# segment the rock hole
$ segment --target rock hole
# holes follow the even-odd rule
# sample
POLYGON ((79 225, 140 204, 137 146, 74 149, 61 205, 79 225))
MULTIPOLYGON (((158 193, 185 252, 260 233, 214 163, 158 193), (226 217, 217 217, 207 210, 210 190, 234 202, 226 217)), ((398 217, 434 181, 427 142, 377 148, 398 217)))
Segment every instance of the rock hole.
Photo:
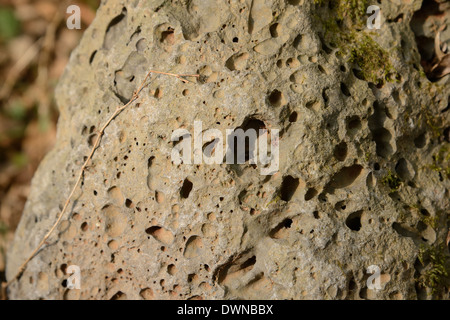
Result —
POLYGON ((147 47, 147 40, 144 38, 140 39, 136 44, 136 48, 138 52, 143 52, 147 47))
POLYGON ((93 147, 94 143, 95 143, 97 138, 97 134, 91 134, 88 138, 88 143, 89 147, 93 147))
POLYGON ((107 190, 109 198, 113 199, 116 204, 121 205, 123 204, 124 200, 124 198, 119 188, 115 186, 114 186, 107 190))
POLYGON ((324 89, 323 89, 322 93, 322 97, 326 105, 329 101, 329 98, 327 92, 330 89, 326 88, 324 89))
POLYGON ((415 147, 420 149, 423 148, 426 144, 426 133, 423 133, 414 139, 414 145, 417 146, 415 147))
POLYGON ((147 166, 149 169, 152 165, 155 158, 155 156, 151 156, 148 160, 147 165, 147 166))
POLYGON ((335 209, 339 211, 345 211, 347 207, 345 203, 345 201, 340 201, 335 204, 335 209))
POLYGON ((245 69, 248 60, 250 56, 247 52, 242 52, 244 53, 238 53, 233 55, 225 62, 225 66, 231 71, 237 70, 241 70, 245 69))
POLYGON ((397 223, 399 222, 394 222, 392 225, 393 229, 400 235, 404 237, 417 238, 419 237, 418 231, 410 227, 405 224, 397 223))
POLYGON ((351 95, 351 94, 348 88, 345 83, 341 83, 340 87, 341 89, 341 91, 345 96, 350 97, 351 95))
POLYGON ((351 292, 355 291, 357 289, 357 285, 353 277, 352 277, 349 282, 348 289, 351 292))
POLYGON ((318 67, 319 71, 324 74, 327 74, 324 68, 319 64, 318 67))
POLYGON ((376 145, 376 151, 377 155, 382 156, 380 157, 386 158, 390 156, 394 152, 393 148, 391 144, 392 135, 391 134, 387 129, 383 128, 378 128, 373 131, 373 140, 375 141, 376 145))
POLYGON ((282 92, 279 92, 281 91, 275 89, 269 94, 268 99, 269 103, 274 106, 281 106, 283 102, 284 98, 282 92))
POLYGON ((239 279, 246 274, 251 271, 256 263, 256 257, 249 252, 245 252, 236 257, 231 257, 228 262, 223 265, 218 267, 215 272, 214 277, 220 285, 227 285, 235 279, 239 279))
POLYGON ((294 58, 288 58, 286 61, 286 65, 291 68, 297 68, 300 64, 298 60, 294 58))
POLYGON ((117 293, 112 296, 110 300, 127 300, 127 295, 124 293, 120 291, 117 292, 117 293))
POLYGON ((182 198, 186 199, 189 197, 191 190, 192 192, 193 187, 193 183, 189 180, 186 178, 183 183, 181 190, 180 189, 180 194, 182 198))
POLYGON ((346 159, 348 150, 346 142, 343 141, 337 145, 334 150, 334 156, 337 160, 342 161, 343 161, 346 159))
POLYGON ((360 80, 366 81, 364 75, 361 70, 356 69, 352 69, 352 71, 355 77, 360 80))
POLYGON ((317 112, 318 111, 320 107, 320 103, 318 101, 314 100, 310 101, 306 103, 306 108, 311 109, 317 112))
POLYGON ((173 275, 175 274, 177 270, 176 271, 176 266, 174 264, 170 264, 167 268, 167 272, 169 275, 173 275))
POLYGON ((200 256, 204 247, 202 239, 198 236, 191 236, 186 243, 186 246, 184 252, 184 257, 188 259, 194 258, 200 256))
POLYGON ((152 289, 150 288, 146 288, 141 290, 139 295, 145 300, 153 300, 154 298, 154 294, 152 289))
POLYGON ((342 188, 352 185, 355 181, 360 175, 362 171, 362 166, 356 164, 349 167, 344 167, 341 171, 334 175, 332 179, 331 180, 330 187, 335 188, 335 189, 342 188))
POLYGON ((411 165, 411 164, 408 163, 406 159, 402 158, 396 163, 395 170, 398 175, 403 181, 407 181, 412 179, 414 176, 414 171, 411 165))
POLYGON ((376 182, 375 178, 372 172, 371 172, 367 175, 366 182, 366 186, 369 188, 373 188, 375 186, 376 182))
POLYGON ((327 198, 327 196, 325 192, 324 192, 322 193, 318 196, 318 198, 319 200, 324 203, 328 201, 327 198))
POLYGON ((281 32, 281 25, 277 23, 274 24, 269 27, 269 29, 270 33, 273 38, 275 38, 279 36, 281 32))
POLYGON ((322 44, 322 48, 327 54, 331 54, 333 51, 333 50, 323 43, 322 44))
POLYGON ((122 35, 125 34, 126 27, 127 23, 126 18, 125 20, 127 13, 127 9, 124 7, 122 10, 121 14, 112 19, 107 28, 105 34, 103 47, 108 50, 112 48, 113 46, 122 35))
POLYGON ((242 268, 240 269, 245 269, 251 267, 253 267, 255 265, 256 261, 256 256, 253 256, 247 260, 243 263, 242 263, 240 267, 242 268))
POLYGON ((91 55, 89 60, 89 64, 92 65, 93 62, 96 54, 97 52, 97 50, 95 50, 91 55))
POLYGON ((299 185, 299 179, 297 178, 293 178, 293 177, 289 175, 284 178, 281 187, 281 199, 285 201, 290 201, 293 196, 295 193, 299 185))
POLYGON ((359 117, 357 116, 353 116, 347 120, 347 130, 349 134, 354 135, 357 131, 361 129, 361 122, 359 117))
POLYGON ((293 223, 292 219, 286 219, 282 221, 282 222, 269 232, 269 236, 274 239, 281 239, 286 237, 287 235, 287 229, 291 228, 292 223, 293 223))
POLYGON ((132 201, 133 200, 127 199, 126 198, 125 204, 127 208, 133 208, 134 206, 134 205, 132 201))
POLYGON ((228 149, 233 148, 233 157, 234 155, 233 163, 238 164, 242 164, 250 160, 252 155, 252 160, 256 162, 254 157, 257 146, 256 147, 257 140, 259 136, 259 130, 267 128, 264 122, 256 118, 248 117, 243 121, 242 125, 237 128, 229 138, 228 140, 227 152, 232 151, 228 149), (245 136, 243 141, 242 136, 237 134, 242 131, 245 136), (242 150, 242 143, 244 146, 244 150, 242 150), (250 136, 253 136, 253 139, 250 139, 250 136), (253 141, 253 144, 249 143, 253 141))
POLYGON ((154 227, 146 228, 145 232, 150 235, 158 241, 166 245, 169 245, 173 243, 174 237, 172 233, 164 228, 159 226, 152 226, 154 227))
POLYGON ((312 188, 308 189, 308 190, 305 195, 305 201, 308 201, 315 197, 318 193, 318 192, 315 188, 312 188))
POLYGON ((351 213, 347 218, 345 222, 346 226, 350 229, 354 231, 359 231, 361 228, 361 219, 362 211, 356 211, 358 212, 351 213))
POLYGON ((294 123, 292 122, 296 122, 298 117, 298 113, 295 111, 291 113, 289 117, 289 122, 294 123))
POLYGON ((293 42, 293 46, 297 49, 300 50, 301 48, 300 49, 302 42, 303 37, 300 33, 294 40, 293 42))
POLYGON ((175 43, 175 39, 174 30, 172 27, 168 27, 167 30, 162 32, 161 35, 160 42, 163 42, 169 45, 173 45, 175 43))
POLYGON ((428 300, 428 295, 426 287, 424 287, 421 283, 417 282, 415 284, 415 289, 417 297, 417 300, 428 300))

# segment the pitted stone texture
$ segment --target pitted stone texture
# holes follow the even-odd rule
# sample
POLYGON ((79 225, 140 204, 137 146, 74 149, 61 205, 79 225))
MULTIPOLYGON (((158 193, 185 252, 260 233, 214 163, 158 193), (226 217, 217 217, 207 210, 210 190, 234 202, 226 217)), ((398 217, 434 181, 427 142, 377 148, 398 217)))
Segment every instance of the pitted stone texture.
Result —
POLYGON ((57 145, 42 163, 34 179, 32 190, 8 257, 7 275, 10 279, 55 220, 94 141, 96 132, 118 105, 128 101, 149 69, 178 73, 200 73, 197 83, 183 83, 175 78, 154 74, 142 96, 108 126, 66 217, 48 243, 28 265, 22 277, 8 289, 11 299, 232 299, 397 299, 416 298, 415 264, 421 244, 440 242, 447 233, 449 178, 429 168, 444 142, 431 131, 427 117, 442 117, 443 127, 448 127, 448 103, 449 78, 432 84, 416 68, 421 62, 408 21, 421 1, 383 2, 382 7, 394 17, 400 9, 405 13, 404 23, 384 22, 379 37, 372 35, 391 54, 391 62, 402 77, 398 82, 389 82, 379 88, 354 76, 352 64, 321 42, 321 26, 313 22, 318 10, 312 1, 240 0, 222 1, 154 1, 125 0, 103 2, 97 16, 73 54, 56 92, 60 113, 57 145), (259 165, 176 165, 171 162, 172 132, 183 127, 193 134, 194 120, 202 121, 203 130, 214 128, 223 131, 253 125, 280 129, 280 171, 272 176, 261 176, 259 165), (64 288, 67 268, 73 264, 81 268, 81 290, 69 290, 64 288), (382 290, 367 289, 368 266, 380 266, 382 290), (396 191, 382 181, 390 172, 400 177, 401 185, 396 191), (424 212, 436 223, 433 228, 423 223, 424 212))

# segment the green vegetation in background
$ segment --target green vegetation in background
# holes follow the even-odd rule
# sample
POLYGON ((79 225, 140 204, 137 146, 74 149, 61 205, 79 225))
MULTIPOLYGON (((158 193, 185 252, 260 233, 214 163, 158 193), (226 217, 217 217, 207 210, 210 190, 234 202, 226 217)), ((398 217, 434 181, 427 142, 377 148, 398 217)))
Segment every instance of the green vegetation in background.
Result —
POLYGON ((93 10, 96 11, 98 8, 100 4, 100 0, 83 0, 85 1, 81 1, 83 2, 89 7, 93 10))
POLYGON ((6 130, 1 128, 0 129, 0 142, 4 139, 21 139, 24 137, 26 128, 27 112, 26 108, 20 100, 14 99, 8 104, 4 106, 3 110, 0 109, 0 116, 2 116, 9 121, 15 124, 15 125, 6 130))
POLYGON ((19 100, 15 99, 11 101, 9 105, 7 105, 5 109, 5 113, 7 117, 13 120, 20 121, 24 120, 27 114, 27 112, 26 108, 23 103, 19 100))
POLYGON ((26 154, 22 152, 17 152, 19 153, 14 153, 11 158, 11 163, 15 164, 13 165, 20 169, 21 168, 25 167, 28 163, 28 158, 26 154))
POLYGON ((20 27, 21 29, 20 23, 17 19, 14 13, 14 10, 10 8, 0 6, 0 42, 6 42, 18 35, 20 32, 20 27))
POLYGON ((8 231, 8 226, 2 221, 0 221, 0 236, 2 236, 6 235, 6 234, 8 231))

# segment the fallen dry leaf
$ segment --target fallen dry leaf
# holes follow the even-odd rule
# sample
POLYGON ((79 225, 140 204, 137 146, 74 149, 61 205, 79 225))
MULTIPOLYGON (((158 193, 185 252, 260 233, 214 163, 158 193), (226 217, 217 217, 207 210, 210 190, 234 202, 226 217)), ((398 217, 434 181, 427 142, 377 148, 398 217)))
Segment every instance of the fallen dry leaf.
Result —
POLYGON ((429 75, 430 79, 437 80, 449 74, 450 74, 450 54, 446 54, 437 64, 433 66, 429 75))
POLYGON ((435 39, 435 54, 437 59, 437 63, 432 66, 429 72, 428 76, 432 81, 436 81, 441 78, 449 74, 450 74, 450 53, 444 54, 446 53, 442 52, 440 40, 440 33, 445 29, 446 25, 443 25, 436 34, 435 39))
POLYGON ((450 228, 447 235, 446 244, 448 246, 450 242, 450 228))

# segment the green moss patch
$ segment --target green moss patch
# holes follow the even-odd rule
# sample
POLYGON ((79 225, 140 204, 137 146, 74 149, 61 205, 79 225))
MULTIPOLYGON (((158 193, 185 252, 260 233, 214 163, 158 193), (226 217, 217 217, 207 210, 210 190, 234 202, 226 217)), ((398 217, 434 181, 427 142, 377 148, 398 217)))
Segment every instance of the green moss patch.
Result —
POLYGON ((390 171, 389 171, 387 175, 381 180, 381 182, 390 188, 391 192, 394 192, 398 190, 402 184, 402 183, 399 177, 395 174, 390 171))
POLYGON ((324 30, 324 41, 333 46, 339 48, 343 56, 347 56, 348 61, 354 63, 359 67, 358 76, 367 81, 377 84, 381 84, 387 81, 394 81, 396 72, 391 63, 389 53, 384 49, 365 31, 366 15, 366 11, 368 4, 368 0, 315 0, 316 4, 321 7, 328 6, 328 10, 319 15, 319 19, 322 23, 324 30))
POLYGON ((439 293, 439 290, 446 286, 446 278, 449 276, 448 271, 446 268, 446 264, 448 257, 445 253, 446 247, 444 244, 437 246, 422 246, 419 252, 418 258, 420 263, 424 266, 424 269, 420 276, 417 279, 418 284, 423 287, 427 287, 432 289, 432 293, 435 295, 439 293))

